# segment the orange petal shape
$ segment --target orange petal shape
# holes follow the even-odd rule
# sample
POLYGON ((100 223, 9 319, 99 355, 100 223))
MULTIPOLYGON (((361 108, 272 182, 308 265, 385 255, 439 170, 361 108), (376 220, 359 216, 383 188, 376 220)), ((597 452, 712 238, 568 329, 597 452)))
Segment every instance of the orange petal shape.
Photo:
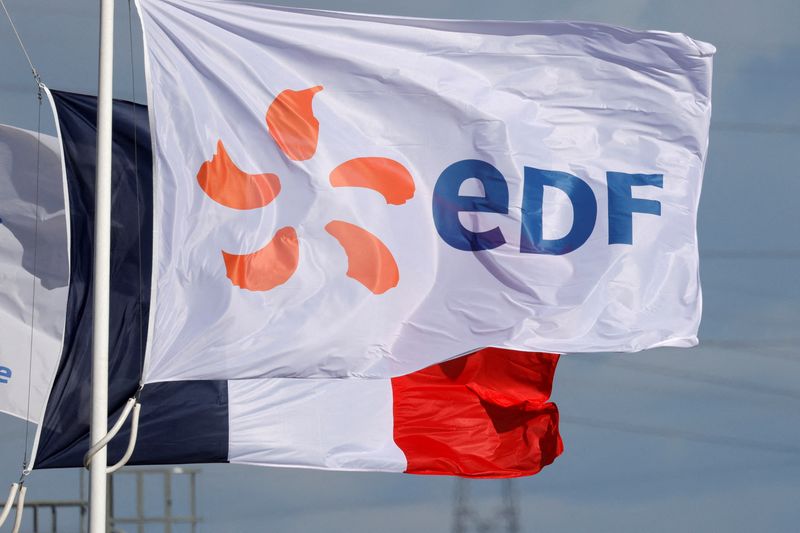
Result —
POLYGON ((288 158, 297 161, 309 160, 315 153, 318 141, 319 123, 313 114, 312 103, 313 96, 324 88, 321 86, 316 86, 302 91, 284 90, 274 100, 267 111, 266 118, 269 131, 274 140, 288 158))
POLYGON ((344 250, 348 258, 348 268, 347 275, 359 282, 375 294, 381 294, 396 286, 399 282, 399 270, 393 255, 383 242, 374 235, 361 227, 343 221, 333 220, 325 226, 326 231, 336 238, 344 250))
POLYGON ((266 291, 284 283, 293 275, 297 268, 299 257, 299 247, 298 240, 295 230, 290 227, 284 227, 276 232, 275 236, 265 247, 251 254, 237 255, 222 252, 227 271, 227 275, 236 286, 253 291, 266 291))
POLYGON ((330 184, 335 187, 343 187, 348 186, 369 188, 383 195, 388 204, 401 205, 414 196, 415 190, 414 180, 406 168, 401 164, 391 159, 379 157, 364 157, 348 160, 337 167, 330 173, 330 184))
POLYGON ((197 175, 197 179, 200 186, 208 196, 218 203, 230 208, 244 210, 263 207, 270 203, 279 193, 281 189, 279 177, 274 174, 248 174, 239 169, 230 158, 221 140, 217 143, 217 151, 211 160, 203 163, 197 175))

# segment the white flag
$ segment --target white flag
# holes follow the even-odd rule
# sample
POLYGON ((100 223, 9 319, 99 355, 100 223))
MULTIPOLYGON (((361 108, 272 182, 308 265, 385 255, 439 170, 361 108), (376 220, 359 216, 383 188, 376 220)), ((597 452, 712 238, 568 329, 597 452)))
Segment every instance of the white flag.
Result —
POLYGON ((68 248, 68 232, 65 211, 65 195, 60 148, 55 137, 0 124, 0 411, 39 423, 61 353, 66 311, 69 273, 68 248))
POLYGON ((139 0, 145 36, 155 161, 154 287, 146 381, 271 377, 383 377, 404 374, 485 346, 549 352, 635 351, 655 346, 695 346, 701 308, 696 231, 696 215, 708 140, 713 47, 680 34, 635 31, 597 24, 550 22, 533 23, 424 20, 265 7, 246 3, 199 0, 139 0))

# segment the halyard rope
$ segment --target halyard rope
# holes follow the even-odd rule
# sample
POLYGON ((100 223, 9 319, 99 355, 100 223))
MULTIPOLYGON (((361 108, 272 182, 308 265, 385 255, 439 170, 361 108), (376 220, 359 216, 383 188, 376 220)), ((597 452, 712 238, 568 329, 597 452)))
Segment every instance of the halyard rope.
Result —
POLYGON ((26 58, 37 86, 41 90, 41 79, 37 70, 34 66, 25 46, 9 12, 5 4, 4 0, 0 0, 0 5, 3 9, 14 33, 21 49, 26 58))
POLYGON ((35 329, 36 289, 37 281, 39 214, 41 127, 41 113, 43 84, 40 76, 32 61, 23 41, 5 4, 4 0, 0 0, 0 4, 7 18, 19 45, 27 61, 37 87, 37 130, 36 175, 34 210, 34 243, 32 285, 32 296, 28 369, 28 381, 27 385, 25 443, 23 453, 22 472, 19 482, 12 484, 7 500, 0 514, 0 527, 5 522, 16 501, 16 507, 13 533, 18 533, 22 523, 25 497, 27 489, 24 485, 25 479, 30 473, 28 462, 28 451, 29 443, 33 356, 35 329))

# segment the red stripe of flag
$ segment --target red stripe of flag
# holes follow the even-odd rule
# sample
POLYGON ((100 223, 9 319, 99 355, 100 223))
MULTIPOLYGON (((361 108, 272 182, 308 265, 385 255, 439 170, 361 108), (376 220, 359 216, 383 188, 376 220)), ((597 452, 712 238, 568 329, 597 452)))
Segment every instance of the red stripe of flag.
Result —
POLYGON ((488 348, 405 376, 392 379, 394 403, 394 440, 406 455, 408 466, 406 472, 415 474, 454 475, 479 478, 515 477, 534 474, 553 461, 564 450, 558 429, 558 411, 556 405, 548 401, 559 356, 555 354, 526 352, 488 348))

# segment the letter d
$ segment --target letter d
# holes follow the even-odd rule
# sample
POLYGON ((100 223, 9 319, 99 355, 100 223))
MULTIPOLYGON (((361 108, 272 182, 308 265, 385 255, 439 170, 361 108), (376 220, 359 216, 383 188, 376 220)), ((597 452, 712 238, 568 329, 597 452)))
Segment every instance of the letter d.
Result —
POLYGON ((589 185, 578 177, 564 172, 542 170, 530 167, 525 167, 522 209, 522 224, 520 252, 527 253, 562 255, 573 251, 586 242, 593 230, 596 222, 597 206, 595 197, 589 185), (573 207, 573 224, 568 234, 559 239, 543 239, 543 198, 545 186, 555 187, 566 193, 573 207))

